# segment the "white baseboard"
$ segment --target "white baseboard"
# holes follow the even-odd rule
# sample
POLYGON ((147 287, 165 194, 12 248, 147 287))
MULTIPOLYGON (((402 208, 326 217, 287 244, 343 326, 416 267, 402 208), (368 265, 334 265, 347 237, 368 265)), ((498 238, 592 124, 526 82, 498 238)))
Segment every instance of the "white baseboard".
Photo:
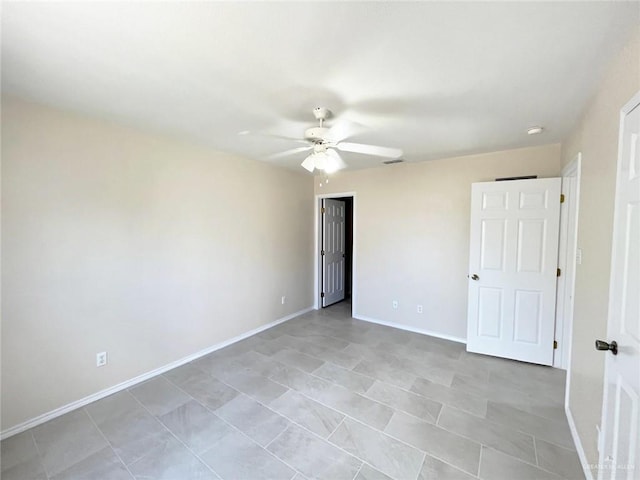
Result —
POLYGON ((431 331, 408 326, 406 325, 380 320, 353 313, 353 318, 364 321, 390 327, 421 334, 456 342, 466 344, 466 339, 436 332, 431 331))
POLYGON ((39 425, 96 401, 145 381, 156 376, 237 342, 311 311, 314 307, 309 307, 299 311, 278 319, 274 321, 190 355, 111 387, 103 390, 43 414, 10 428, 5 430, 0 433, 0 441, 39 425))
POLYGON ((586 480, 594 480, 593 474, 588 461, 577 430, 575 423, 568 405, 565 405, 565 411, 569 426, 572 437, 575 445, 586 480))

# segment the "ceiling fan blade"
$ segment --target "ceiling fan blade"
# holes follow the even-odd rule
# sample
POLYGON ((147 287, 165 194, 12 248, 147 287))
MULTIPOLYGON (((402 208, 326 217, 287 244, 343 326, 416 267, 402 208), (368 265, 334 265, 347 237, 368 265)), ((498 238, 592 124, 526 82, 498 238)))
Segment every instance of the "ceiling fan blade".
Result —
POLYGON ((401 149, 355 143, 344 142, 336 144, 336 148, 340 151, 358 153, 382 157, 395 158, 400 158, 403 154, 401 149))
POLYGON ((354 136, 367 130, 366 126, 344 119, 338 119, 326 134, 326 140, 332 143, 337 143, 341 141, 354 136))
POLYGON ((310 150, 314 147, 311 146, 307 146, 303 147, 300 147, 273 154, 267 156, 266 159, 271 160, 272 160, 284 157, 298 153, 310 150))
POLYGON ((287 136, 274 134, 254 132, 248 131, 243 131, 238 133, 238 135, 242 136, 259 137, 263 137, 272 138, 290 141, 298 143, 308 143, 307 141, 300 138, 291 137, 287 136))
POLYGON ((339 170, 343 169, 347 167, 347 165, 342 158, 338 153, 338 152, 332 149, 327 149, 327 153, 330 157, 331 160, 327 163, 327 167, 324 169, 328 173, 332 173, 339 170))

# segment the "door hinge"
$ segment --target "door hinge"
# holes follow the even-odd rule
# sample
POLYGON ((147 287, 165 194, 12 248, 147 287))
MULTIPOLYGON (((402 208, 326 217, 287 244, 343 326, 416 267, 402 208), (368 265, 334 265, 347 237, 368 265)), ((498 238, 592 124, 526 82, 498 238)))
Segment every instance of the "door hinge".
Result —
POLYGON ((321 250, 321 256, 324 256, 325 255, 325 251, 323 250, 321 250))
POLYGON ((321 296, 320 294, 321 298, 324 298, 325 295, 324 292, 321 292, 321 296))
POLYGON ((565 201, 565 196, 566 195, 562 194, 560 196, 560 203, 564 203, 565 201))
POLYGON ((325 212, 325 207, 322 207, 321 209, 321 213, 324 214, 325 212))
POLYGON ((558 344, 556 340, 554 340, 553 345, 553 349, 557 349, 558 348, 558 344))
POLYGON ((559 268, 557 268, 557 277, 560 277, 561 275, 561 269, 559 268))

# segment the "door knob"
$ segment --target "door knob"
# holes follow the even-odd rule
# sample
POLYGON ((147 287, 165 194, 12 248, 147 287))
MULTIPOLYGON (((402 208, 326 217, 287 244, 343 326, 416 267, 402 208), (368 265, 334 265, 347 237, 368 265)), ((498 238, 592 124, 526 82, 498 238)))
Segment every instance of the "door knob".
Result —
POLYGON ((605 351, 609 350, 611 351, 613 355, 617 355, 618 351, 617 346, 617 342, 612 340, 611 344, 601 340, 596 340, 595 342, 595 346, 597 350, 600 350, 605 351))
POLYGON ((479 276, 476 274, 472 274, 470 278, 475 281, 478 281, 479 280, 479 276))

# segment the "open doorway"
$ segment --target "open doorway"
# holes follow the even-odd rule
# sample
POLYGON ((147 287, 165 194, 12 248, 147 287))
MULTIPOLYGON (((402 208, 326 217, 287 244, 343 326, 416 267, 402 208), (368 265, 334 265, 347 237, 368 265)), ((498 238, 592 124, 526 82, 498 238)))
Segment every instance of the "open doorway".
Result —
POLYGON ((320 309, 339 304, 343 310, 347 304, 351 313, 354 311, 355 283, 353 274, 355 261, 354 250, 355 231, 354 227, 355 209, 355 195, 350 193, 317 196, 316 223, 316 254, 315 308, 320 309))

